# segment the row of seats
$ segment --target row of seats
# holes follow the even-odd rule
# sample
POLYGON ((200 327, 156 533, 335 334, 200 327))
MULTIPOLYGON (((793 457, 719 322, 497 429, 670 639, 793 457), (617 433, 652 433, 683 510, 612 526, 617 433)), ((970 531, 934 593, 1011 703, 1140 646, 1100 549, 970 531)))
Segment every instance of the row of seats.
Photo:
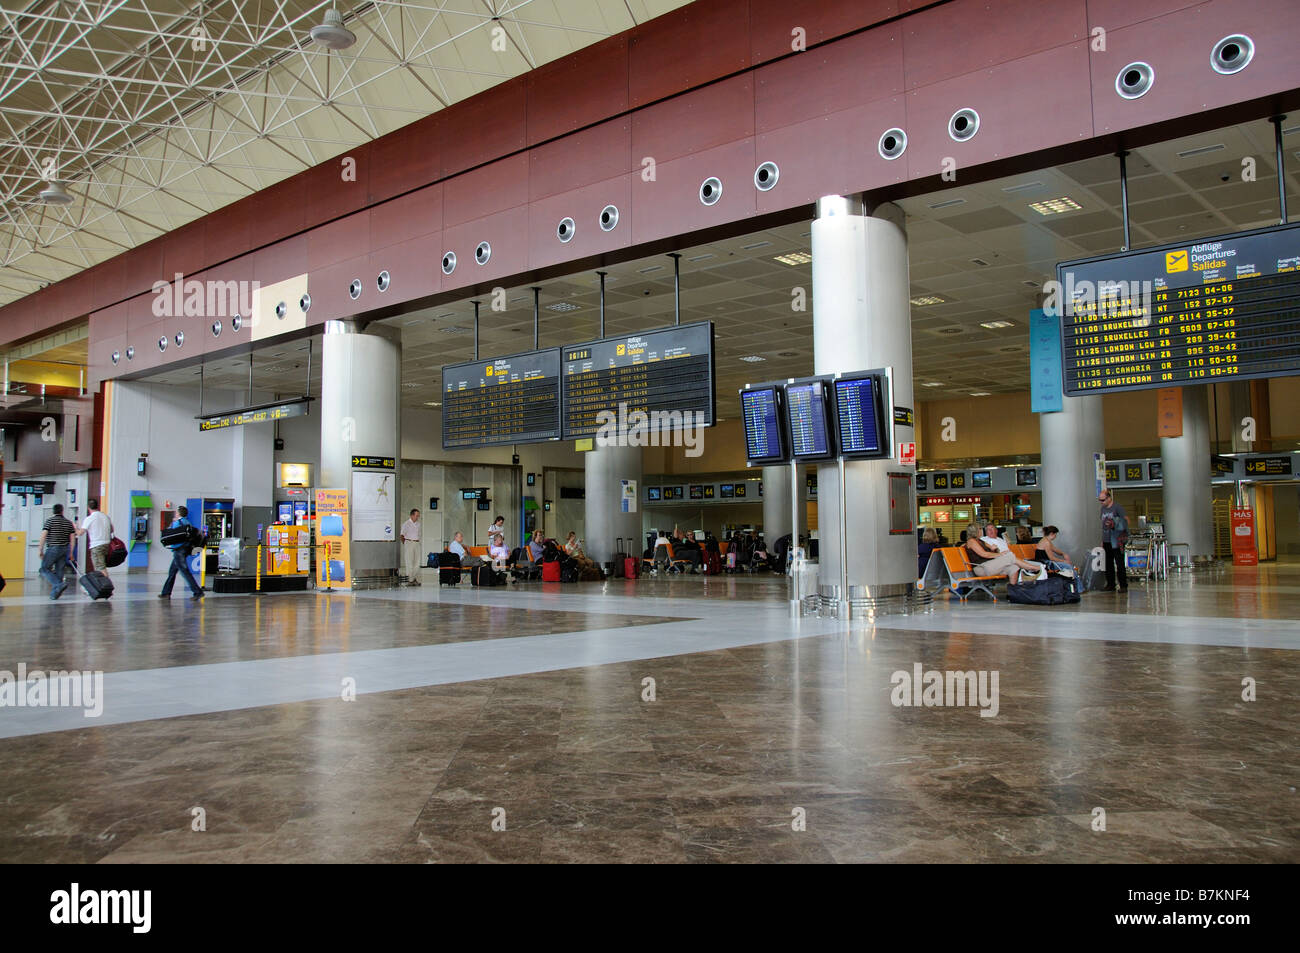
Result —
MULTIPOLYGON (((951 591, 963 603, 976 591, 985 591, 996 603, 997 597, 992 587, 998 583, 1010 583, 1007 574, 984 576, 976 575, 965 546, 939 548, 933 551, 930 566, 938 559, 946 574, 947 583, 941 591, 951 591)), ((1035 560, 1036 545, 1032 544, 1011 544, 1009 548, 1017 557, 1027 560, 1035 560)), ((931 575, 927 565, 927 578, 931 575)), ((1079 569, 1075 568, 1076 576, 1079 569)))

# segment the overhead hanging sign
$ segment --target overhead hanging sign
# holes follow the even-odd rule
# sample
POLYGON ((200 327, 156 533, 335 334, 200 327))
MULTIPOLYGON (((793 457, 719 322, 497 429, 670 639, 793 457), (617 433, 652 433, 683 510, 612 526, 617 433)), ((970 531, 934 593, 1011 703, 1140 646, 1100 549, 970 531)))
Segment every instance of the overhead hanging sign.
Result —
POLYGON ((227 411, 220 414, 198 416, 200 432, 204 432, 248 424, 260 423, 308 415, 310 401, 315 398, 305 397, 289 401, 258 405, 227 411))
POLYGON ((1300 222, 1263 229, 1061 264, 1056 267, 1066 394, 1075 395, 1300 374, 1300 222))
POLYGON ((560 434, 560 349, 553 348, 443 367, 442 375, 443 407, 443 449, 464 449, 509 444, 538 442, 558 439, 560 434))

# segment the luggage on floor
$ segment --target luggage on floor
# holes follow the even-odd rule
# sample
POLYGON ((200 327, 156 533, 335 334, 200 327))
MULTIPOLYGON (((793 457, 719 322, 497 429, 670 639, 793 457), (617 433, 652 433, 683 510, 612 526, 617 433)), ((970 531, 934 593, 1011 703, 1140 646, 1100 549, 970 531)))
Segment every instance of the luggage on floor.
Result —
POLYGON ((1060 605, 1080 602, 1076 579, 1051 574, 1045 579, 1032 581, 1022 584, 1007 584, 1007 598, 1010 603, 1025 605, 1060 605))
POLYGON ((639 575, 642 561, 636 557, 628 556, 623 559, 623 569, 622 576, 625 578, 636 579, 639 575))
POLYGON ((439 573, 439 585, 457 585, 462 578, 460 557, 455 553, 448 551, 438 555, 436 560, 439 573))
POLYGON ((438 559, 438 554, 431 552, 427 554, 426 563, 426 568, 438 568, 439 564, 438 559))
POLYGON ((733 550, 727 553, 726 558, 726 569, 734 571, 737 567, 737 553, 733 550))
POLYGON ((713 551, 706 550, 704 554, 704 571, 706 575, 717 575, 722 572, 720 554, 713 551))
POLYGON ((472 585, 478 587, 489 587, 502 585, 506 583, 505 573, 499 572, 489 563, 481 563, 472 567, 471 572, 472 585))
POLYGON ((613 572, 613 576, 617 578, 623 578, 628 575, 626 568, 629 557, 628 546, 625 542, 624 538, 616 538, 612 564, 613 572))
POLYGON ((542 578, 543 582, 561 582, 561 564, 559 560, 553 560, 542 563, 542 578))
POLYGON ((119 565, 126 560, 128 553, 128 549, 125 543, 120 539, 114 536, 110 540, 106 561, 109 568, 114 567, 119 565))
POLYGON ((114 591, 113 583, 105 574, 99 571, 91 571, 80 577, 80 582, 83 588, 93 600, 104 599, 111 597, 114 591))
POLYGON ((566 583, 570 583, 579 582, 581 575, 579 564, 574 560, 570 559, 561 563, 561 582, 566 583))

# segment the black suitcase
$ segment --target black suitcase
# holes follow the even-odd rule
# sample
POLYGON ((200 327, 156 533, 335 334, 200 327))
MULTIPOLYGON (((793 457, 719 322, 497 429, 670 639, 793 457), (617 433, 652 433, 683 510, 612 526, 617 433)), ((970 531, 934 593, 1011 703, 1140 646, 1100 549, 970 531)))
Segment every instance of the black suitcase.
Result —
POLYGON ((1024 605, 1044 605, 1051 606, 1076 603, 1080 602, 1077 579, 1050 574, 1046 579, 1036 580, 1022 584, 1008 584, 1007 589, 1008 602, 1024 605))
POLYGON ((114 589, 113 583, 104 573, 97 571, 91 571, 80 577, 80 583, 92 600, 105 599, 109 598, 113 595, 114 589))
POLYGON ((495 570, 490 563, 481 563, 472 567, 471 574, 472 585, 478 587, 491 587, 505 584, 505 575, 495 570))
POLYGON ((459 555, 446 551, 438 555, 437 560, 440 585, 457 585, 461 579, 461 565, 459 555))
POLYGON ((626 578, 626 560, 629 554, 624 538, 619 538, 616 540, 615 551, 613 557, 613 570, 612 575, 616 578, 626 578))

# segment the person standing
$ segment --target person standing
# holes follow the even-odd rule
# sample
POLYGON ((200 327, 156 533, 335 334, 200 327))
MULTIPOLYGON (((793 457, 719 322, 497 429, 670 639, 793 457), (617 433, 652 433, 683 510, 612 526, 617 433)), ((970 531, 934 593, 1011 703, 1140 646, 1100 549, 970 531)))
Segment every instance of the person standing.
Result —
MULTIPOLYGON (((170 598, 177 573, 182 575, 192 590, 192 600, 200 600, 205 596, 194 577, 188 565, 188 558, 193 547, 187 539, 171 545, 172 560, 163 588, 158 598, 170 598)), ((188 520, 188 508, 180 505, 177 509, 177 516, 168 529, 175 529, 183 527, 195 528, 193 523, 188 520)))
POLYGON ((489 546, 491 546, 496 535, 500 535, 505 539, 505 521, 503 516, 498 515, 488 529, 487 537, 489 546))
POLYGON ((44 523, 40 539, 39 552, 41 563, 39 574, 51 583, 50 599, 57 600, 69 585, 63 577, 71 540, 76 536, 76 527, 64 517, 62 504, 54 504, 52 508, 52 516, 44 523))
POLYGON ((113 528, 110 519, 99 509, 97 500, 90 498, 87 502, 88 515, 84 518, 81 528, 75 532, 78 537, 85 535, 88 539, 89 559, 88 572, 94 570, 105 574, 108 568, 107 559, 113 528))
POLYGON ((1106 584, 1102 591, 1116 591, 1116 579, 1118 575, 1118 591, 1122 593, 1128 591, 1128 584, 1124 559, 1124 547, 1128 534, 1128 523, 1124 508, 1115 502, 1111 490, 1107 489, 1102 491, 1097 501, 1101 504, 1100 514, 1105 562, 1106 584))
POLYGON ((402 524, 400 532, 404 571, 408 581, 408 585, 419 585, 419 553, 421 532, 419 522, 421 511, 417 508, 411 510, 407 521, 402 524))

